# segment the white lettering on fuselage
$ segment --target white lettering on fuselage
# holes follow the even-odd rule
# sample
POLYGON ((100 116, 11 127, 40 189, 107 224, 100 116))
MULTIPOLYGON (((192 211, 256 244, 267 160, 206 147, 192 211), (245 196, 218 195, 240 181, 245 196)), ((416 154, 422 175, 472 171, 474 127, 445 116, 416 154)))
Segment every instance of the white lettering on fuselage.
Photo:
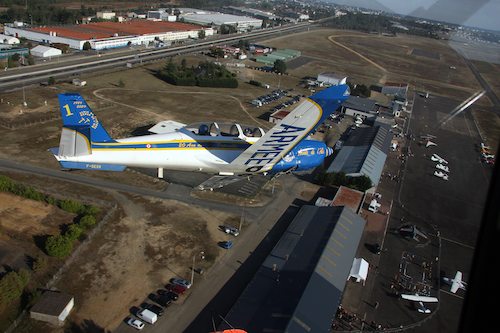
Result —
POLYGON ((292 125, 280 124, 278 128, 275 129, 271 135, 262 145, 244 164, 249 166, 246 170, 246 172, 259 172, 264 166, 282 153, 286 147, 288 147, 305 129, 305 128, 293 126, 292 125))

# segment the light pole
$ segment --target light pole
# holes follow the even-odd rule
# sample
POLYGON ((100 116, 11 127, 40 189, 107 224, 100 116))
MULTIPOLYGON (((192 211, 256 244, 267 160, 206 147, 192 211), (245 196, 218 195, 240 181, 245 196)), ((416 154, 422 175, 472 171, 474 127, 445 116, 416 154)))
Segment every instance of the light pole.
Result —
MULTIPOLYGON (((192 286, 194 282, 194 278, 195 264, 196 254, 194 254, 193 257, 193 262, 191 272, 191 284, 192 286)), ((204 260, 205 258, 205 253, 204 251, 200 251, 200 256, 201 260, 204 260)))
POLYGON ((241 232, 243 223, 244 221, 245 208, 245 204, 243 204, 241 217, 240 218, 239 229, 238 227, 239 232, 241 232))

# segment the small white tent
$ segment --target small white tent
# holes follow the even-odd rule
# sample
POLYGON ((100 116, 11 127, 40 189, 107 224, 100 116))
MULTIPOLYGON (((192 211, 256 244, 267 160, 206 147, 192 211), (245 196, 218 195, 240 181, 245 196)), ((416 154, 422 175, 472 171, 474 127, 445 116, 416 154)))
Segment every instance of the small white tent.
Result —
POLYGON ((63 52, 59 49, 40 45, 37 46, 31 49, 30 53, 34 56, 39 57, 45 57, 60 56, 63 52))
POLYGON ((362 258, 355 258, 349 275, 349 279, 351 278, 355 278, 357 283, 358 282, 363 281, 363 285, 364 285, 368 274, 368 270, 369 266, 368 262, 362 258))

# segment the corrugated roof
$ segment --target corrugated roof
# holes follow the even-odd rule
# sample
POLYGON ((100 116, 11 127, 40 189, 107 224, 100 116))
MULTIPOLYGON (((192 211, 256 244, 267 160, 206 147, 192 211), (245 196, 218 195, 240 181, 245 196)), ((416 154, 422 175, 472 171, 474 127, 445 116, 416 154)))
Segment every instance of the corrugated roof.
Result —
POLYGON ((380 126, 376 126, 356 129, 346 141, 341 149, 327 170, 327 172, 343 172, 347 174, 356 175, 363 174, 369 177, 374 185, 378 184, 391 142, 392 134, 388 125, 378 123, 380 126))
POLYGON ((371 99, 359 97, 357 96, 350 96, 347 100, 342 103, 342 106, 356 110, 358 110, 364 112, 375 112, 376 110, 376 101, 371 99))
MULTIPOLYGON (((251 332, 327 332, 338 307, 365 224, 364 220, 346 207, 327 207, 303 206, 284 234, 225 318, 232 326, 241 328, 251 332)), ((220 329, 228 328, 226 323, 222 323, 220 329)))
POLYGON ((59 36, 78 40, 99 39, 113 37, 116 33, 119 36, 131 36, 176 31, 184 31, 199 30, 200 27, 190 24, 178 22, 159 22, 147 20, 132 20, 123 22, 101 22, 77 25, 59 26, 51 26, 32 28, 29 30, 46 33, 55 32, 59 36))

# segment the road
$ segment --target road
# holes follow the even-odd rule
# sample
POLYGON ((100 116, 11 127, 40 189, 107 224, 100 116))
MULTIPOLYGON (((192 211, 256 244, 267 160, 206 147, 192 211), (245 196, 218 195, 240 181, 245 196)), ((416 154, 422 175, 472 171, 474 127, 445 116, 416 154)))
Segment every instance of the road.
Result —
POLYGON ((482 87, 485 90, 488 97, 492 103, 494 107, 493 106, 493 111, 500 115, 500 100, 488 83, 482 76, 481 74, 470 60, 464 56, 461 52, 456 52, 459 53, 462 58, 469 68, 474 75, 476 79, 482 87))
POLYGON ((244 34, 229 35, 229 37, 221 36, 185 45, 165 48, 139 51, 106 53, 92 57, 78 57, 78 59, 72 59, 68 57, 65 61, 59 63, 52 62, 45 65, 23 67, 17 70, 11 70, 4 72, 0 72, 0 89, 11 89, 45 81, 50 77, 59 78, 64 78, 73 75, 78 75, 82 73, 122 66, 124 67, 127 63, 136 64, 158 60, 167 57, 192 52, 198 52, 209 48, 215 45, 220 45, 237 41, 242 39, 267 38, 272 35, 304 29, 310 28, 309 22, 265 30, 259 30, 244 34))
MULTIPOLYGON (((165 191, 159 191, 138 187, 128 185, 91 177, 74 173, 70 171, 64 171, 45 168, 27 164, 20 163, 5 159, 0 159, 0 170, 5 170, 13 172, 20 172, 48 177, 95 187, 125 192, 135 194, 163 199, 175 200, 205 208, 223 211, 226 212, 239 214, 241 210, 240 206, 226 204, 198 199, 190 196, 191 187, 177 184, 170 184, 165 191)), ((248 212, 252 214, 259 214, 262 208, 256 207, 257 208, 247 207, 248 212)))

